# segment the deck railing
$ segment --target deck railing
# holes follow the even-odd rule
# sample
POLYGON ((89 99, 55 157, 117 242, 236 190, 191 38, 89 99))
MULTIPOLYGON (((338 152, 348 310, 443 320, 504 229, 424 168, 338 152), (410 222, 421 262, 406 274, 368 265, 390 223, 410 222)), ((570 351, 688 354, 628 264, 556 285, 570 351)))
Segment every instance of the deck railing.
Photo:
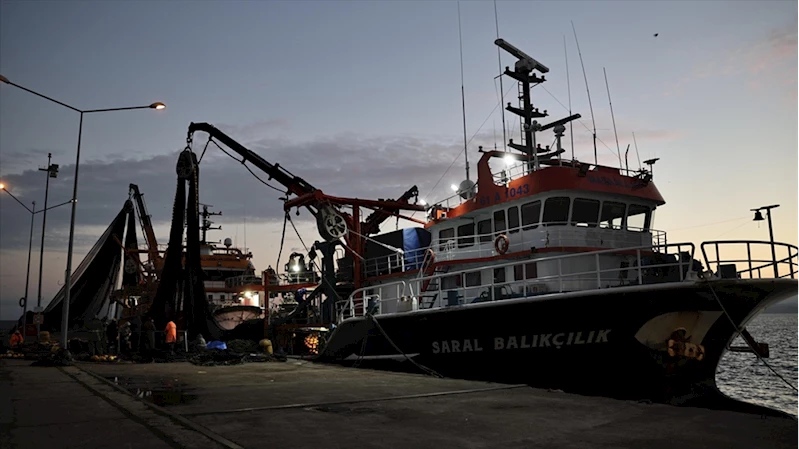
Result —
MULTIPOLYGON (((646 246, 664 247, 667 243, 666 231, 633 227, 578 226, 565 222, 552 222, 522 225, 504 230, 466 236, 453 237, 445 240, 434 238, 429 247, 435 252, 435 261, 489 257, 498 255, 494 247, 494 242, 498 235, 503 234, 509 238, 510 246, 509 252, 557 246, 615 248, 646 246)), ((380 257, 367 259, 364 264, 364 272, 367 277, 390 274, 419 269, 428 248, 421 248, 416 250, 405 252, 396 252, 380 257)))
POLYGON ((795 279, 799 270, 799 251, 795 245, 778 242, 774 242, 747 240, 734 240, 730 241, 711 241, 702 243, 700 247, 707 267, 721 273, 726 277, 730 277, 734 274, 738 278, 788 278, 795 279))
POLYGON ((695 247, 693 243, 674 243, 663 245, 652 245, 561 255, 516 261, 451 272, 419 277, 407 280, 361 288, 353 292, 348 299, 339 303, 339 319, 364 315, 368 309, 373 314, 378 314, 444 307, 479 302, 516 298, 548 293, 600 289, 667 282, 678 282, 686 279, 689 272, 699 268, 693 266, 695 247), (499 282, 492 279, 490 283, 469 286, 469 274, 482 273, 487 270, 501 269, 520 274, 520 279, 499 282), (445 279, 455 283, 455 287, 445 287, 445 279), (528 273, 532 263, 536 265, 535 273, 528 273))

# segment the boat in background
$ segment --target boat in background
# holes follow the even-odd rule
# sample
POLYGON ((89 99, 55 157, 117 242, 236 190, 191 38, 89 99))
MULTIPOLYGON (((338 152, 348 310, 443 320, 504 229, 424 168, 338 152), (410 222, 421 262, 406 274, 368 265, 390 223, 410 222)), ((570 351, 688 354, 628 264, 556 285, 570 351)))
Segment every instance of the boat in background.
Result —
POLYGON ((252 260, 252 253, 233 246, 231 238, 225 238, 223 246, 207 241, 207 231, 212 230, 221 230, 221 226, 213 227, 210 216, 221 215, 221 212, 209 212, 208 205, 203 205, 201 227, 200 262, 203 273, 203 280, 209 305, 216 323, 224 330, 231 330, 244 321, 262 318, 264 310, 262 277, 257 276, 252 260))

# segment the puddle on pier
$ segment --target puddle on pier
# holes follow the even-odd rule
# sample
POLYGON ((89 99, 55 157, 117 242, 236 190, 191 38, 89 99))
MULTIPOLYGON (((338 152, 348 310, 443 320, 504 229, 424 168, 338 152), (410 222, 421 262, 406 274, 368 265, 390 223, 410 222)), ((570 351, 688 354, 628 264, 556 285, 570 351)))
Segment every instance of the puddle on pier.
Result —
POLYGON ((161 386, 167 388, 152 388, 148 385, 144 386, 136 386, 118 377, 110 376, 105 378, 114 383, 123 387, 136 397, 145 400, 159 406, 169 406, 189 403, 197 398, 197 395, 184 392, 177 388, 170 388, 168 384, 161 386))

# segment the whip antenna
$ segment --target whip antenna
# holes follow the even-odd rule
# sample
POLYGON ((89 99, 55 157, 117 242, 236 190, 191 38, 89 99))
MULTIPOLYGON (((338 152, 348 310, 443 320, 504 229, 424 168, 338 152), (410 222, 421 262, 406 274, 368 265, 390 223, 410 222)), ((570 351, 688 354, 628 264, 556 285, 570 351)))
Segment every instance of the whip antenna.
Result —
POLYGON ((593 135, 593 145, 595 160, 595 164, 598 165, 598 161, 596 139, 596 129, 594 113, 593 111, 589 88, 586 74, 579 44, 576 33, 576 30, 572 21, 572 26, 578 51, 578 55, 581 63, 582 70, 584 77, 588 99, 590 112, 592 117, 593 135))

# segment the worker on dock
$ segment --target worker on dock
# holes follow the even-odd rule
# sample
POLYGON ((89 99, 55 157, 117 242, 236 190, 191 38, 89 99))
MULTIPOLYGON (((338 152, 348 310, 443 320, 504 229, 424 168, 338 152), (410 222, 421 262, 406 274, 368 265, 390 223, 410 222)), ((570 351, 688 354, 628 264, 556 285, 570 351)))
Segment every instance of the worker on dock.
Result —
POLYGON ((102 322, 95 316, 88 321, 85 326, 86 326, 88 332, 89 352, 90 355, 103 355, 102 340, 104 336, 102 334, 102 322))
POLYGON ((11 336, 9 342, 11 348, 14 349, 20 346, 21 346, 24 341, 24 338, 19 330, 17 328, 11 336))
POLYGON ((117 319, 111 319, 106 328, 106 338, 108 343, 109 351, 114 354, 119 354, 118 331, 117 319))
POLYGON ((124 321, 119 328, 119 341, 120 351, 129 354, 131 351, 131 334, 132 336, 130 321, 124 321))
POLYGON ((172 355, 174 354, 174 350, 175 344, 177 340, 176 325, 173 321, 169 321, 166 326, 165 331, 165 340, 169 350, 169 354, 172 355))

